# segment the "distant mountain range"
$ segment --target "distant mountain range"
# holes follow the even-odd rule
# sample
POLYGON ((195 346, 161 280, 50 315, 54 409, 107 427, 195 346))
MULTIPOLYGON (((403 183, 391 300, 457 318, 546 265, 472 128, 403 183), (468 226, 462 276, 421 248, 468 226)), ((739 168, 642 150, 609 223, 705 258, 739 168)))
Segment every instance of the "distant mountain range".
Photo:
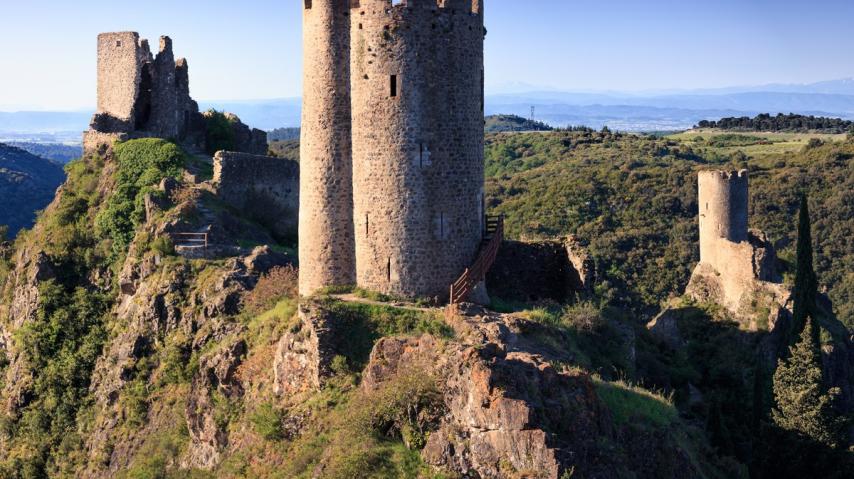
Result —
MULTIPOLYGON (((702 120, 717 120, 724 117, 753 116, 762 113, 788 113, 854 119, 854 78, 808 84, 775 84, 756 86, 690 90, 670 90, 639 92, 572 92, 542 89, 526 86, 531 89, 486 95, 486 115, 511 114, 529 118, 534 106, 534 119, 556 126, 583 125, 598 128, 606 125, 612 129, 630 131, 677 130, 690 128, 702 120)), ((0 112, 0 139, 41 142, 46 140, 34 137, 41 133, 47 134, 47 141, 68 141, 57 135, 77 135, 87 127, 91 112, 0 112)), ((213 108, 234 113, 251 126, 267 130, 298 126, 300 121, 300 100, 295 98, 245 101, 207 101, 200 104, 202 109, 213 108)))

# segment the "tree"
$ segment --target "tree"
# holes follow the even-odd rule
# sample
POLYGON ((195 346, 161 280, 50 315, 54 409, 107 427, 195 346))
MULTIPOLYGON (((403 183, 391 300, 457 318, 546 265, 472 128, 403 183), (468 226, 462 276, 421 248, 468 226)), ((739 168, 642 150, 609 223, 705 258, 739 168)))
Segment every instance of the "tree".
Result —
MULTIPOLYGON (((813 264, 813 255, 810 216, 808 206, 808 200, 806 194, 801 194, 799 219, 796 263, 796 273, 794 289, 793 320, 789 343, 793 344, 795 339, 806 324, 806 320, 809 315, 815 318, 817 313, 816 300, 818 289, 817 279, 813 264)), ((818 327, 814 324, 813 339, 818 345, 818 327)))
POLYGON ((797 344, 791 348, 788 360, 780 360, 773 378, 773 388, 776 406, 772 411, 773 422, 780 428, 806 439, 835 448, 840 441, 842 422, 834 410, 834 403, 840 392, 838 388, 833 388, 824 393, 823 387, 820 351, 816 347, 812 337, 812 319, 808 317, 797 344))

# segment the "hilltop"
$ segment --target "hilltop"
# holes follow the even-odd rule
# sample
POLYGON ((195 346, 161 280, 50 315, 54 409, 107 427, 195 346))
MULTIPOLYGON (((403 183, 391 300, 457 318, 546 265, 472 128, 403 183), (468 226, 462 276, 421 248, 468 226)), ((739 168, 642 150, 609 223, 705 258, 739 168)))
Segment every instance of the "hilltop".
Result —
POLYGON ((549 131, 553 129, 550 126, 542 122, 528 119, 513 115, 492 115, 485 118, 485 130, 487 133, 510 132, 539 131, 549 131))
POLYGON ((44 208, 53 198, 56 189, 63 181, 65 176, 62 165, 34 155, 16 147, 0 144, 0 202, 3 206, 0 210, 0 225, 8 225, 13 237, 20 229, 32 226, 35 216, 35 212, 44 208))

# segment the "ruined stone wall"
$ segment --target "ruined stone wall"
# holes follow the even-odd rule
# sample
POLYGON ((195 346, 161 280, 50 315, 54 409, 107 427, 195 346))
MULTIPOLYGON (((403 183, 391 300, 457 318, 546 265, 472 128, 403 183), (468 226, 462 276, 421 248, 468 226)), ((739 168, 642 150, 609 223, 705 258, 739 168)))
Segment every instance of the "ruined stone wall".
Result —
POLYGON ((353 176, 357 282, 361 287, 404 296, 448 297, 448 286, 474 261, 482 238, 483 222, 483 49, 484 31, 480 3, 469 0, 447 0, 438 6, 436 0, 412 0, 393 6, 391 0, 359 0, 351 11, 351 53, 353 137, 353 176))
POLYGON ((296 237, 299 205, 299 187, 300 167, 296 161, 272 157, 233 152, 219 151, 214 157, 214 173, 213 182, 216 188, 218 197, 231 206, 271 228, 275 234, 281 237, 296 237))
POLYGON ((136 101, 140 94, 140 85, 144 66, 151 55, 146 40, 141 40, 136 32, 114 32, 98 34, 97 85, 97 112, 119 123, 118 125, 103 125, 100 131, 109 132, 121 129, 128 131, 134 127, 136 101))
POLYGON ((299 226, 300 294, 309 295, 326 286, 339 285, 351 285, 355 283, 355 259, 353 231, 350 83, 350 29, 348 0, 305 0, 303 6, 304 83, 300 156, 301 165, 299 226))
MULTIPOLYGON (((136 32, 101 33, 98 38, 98 108, 90 125, 90 132, 128 134, 134 137, 155 137, 182 140, 191 139, 193 144, 201 144, 204 138, 204 124, 196 102, 190 98, 188 68, 186 59, 175 60, 170 37, 160 37, 159 51, 156 57, 152 57, 147 40, 141 39, 136 32)), ((107 136, 87 134, 89 142, 95 149, 105 147, 100 141, 109 141, 107 136)))
POLYGON ((167 36, 160 36, 159 51, 153 62, 152 69, 151 113, 148 128, 152 133, 164 138, 175 138, 179 137, 178 120, 179 112, 177 83, 176 78, 176 65, 172 47, 172 40, 167 36))

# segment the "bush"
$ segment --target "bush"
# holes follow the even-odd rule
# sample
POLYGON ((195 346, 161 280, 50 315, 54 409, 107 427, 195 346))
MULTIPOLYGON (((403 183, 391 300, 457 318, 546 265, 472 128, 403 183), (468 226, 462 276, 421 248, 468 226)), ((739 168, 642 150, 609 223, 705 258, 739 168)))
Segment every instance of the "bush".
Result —
POLYGON ((235 135, 232 127, 234 122, 230 117, 214 109, 210 109, 204 115, 206 126, 206 151, 210 156, 221 150, 234 150, 235 144, 235 135))
POLYGON ((260 278, 255 288, 249 293, 245 301, 247 311, 252 314, 258 314, 273 308, 282 298, 296 298, 298 289, 298 270, 292 264, 287 266, 274 268, 260 278))
POLYGON ((150 246, 151 250, 158 253, 162 256, 170 256, 175 254, 175 249, 173 244, 170 238, 166 236, 160 236, 151 241, 150 246))
POLYGON ((269 403, 264 403, 259 406, 251 415, 249 419, 253 425, 255 432, 262 436, 264 439, 272 441, 280 440, 284 437, 282 423, 282 412, 269 403))
POLYGON ((165 177, 178 177, 186 161, 186 155, 176 144, 160 139, 147 138, 116 144, 115 153, 117 166, 113 193, 109 198, 104 209, 97 215, 95 223, 97 233, 101 238, 111 240, 111 260, 116 261, 122 258, 128 249, 137 228, 145 219, 144 196, 165 177))

